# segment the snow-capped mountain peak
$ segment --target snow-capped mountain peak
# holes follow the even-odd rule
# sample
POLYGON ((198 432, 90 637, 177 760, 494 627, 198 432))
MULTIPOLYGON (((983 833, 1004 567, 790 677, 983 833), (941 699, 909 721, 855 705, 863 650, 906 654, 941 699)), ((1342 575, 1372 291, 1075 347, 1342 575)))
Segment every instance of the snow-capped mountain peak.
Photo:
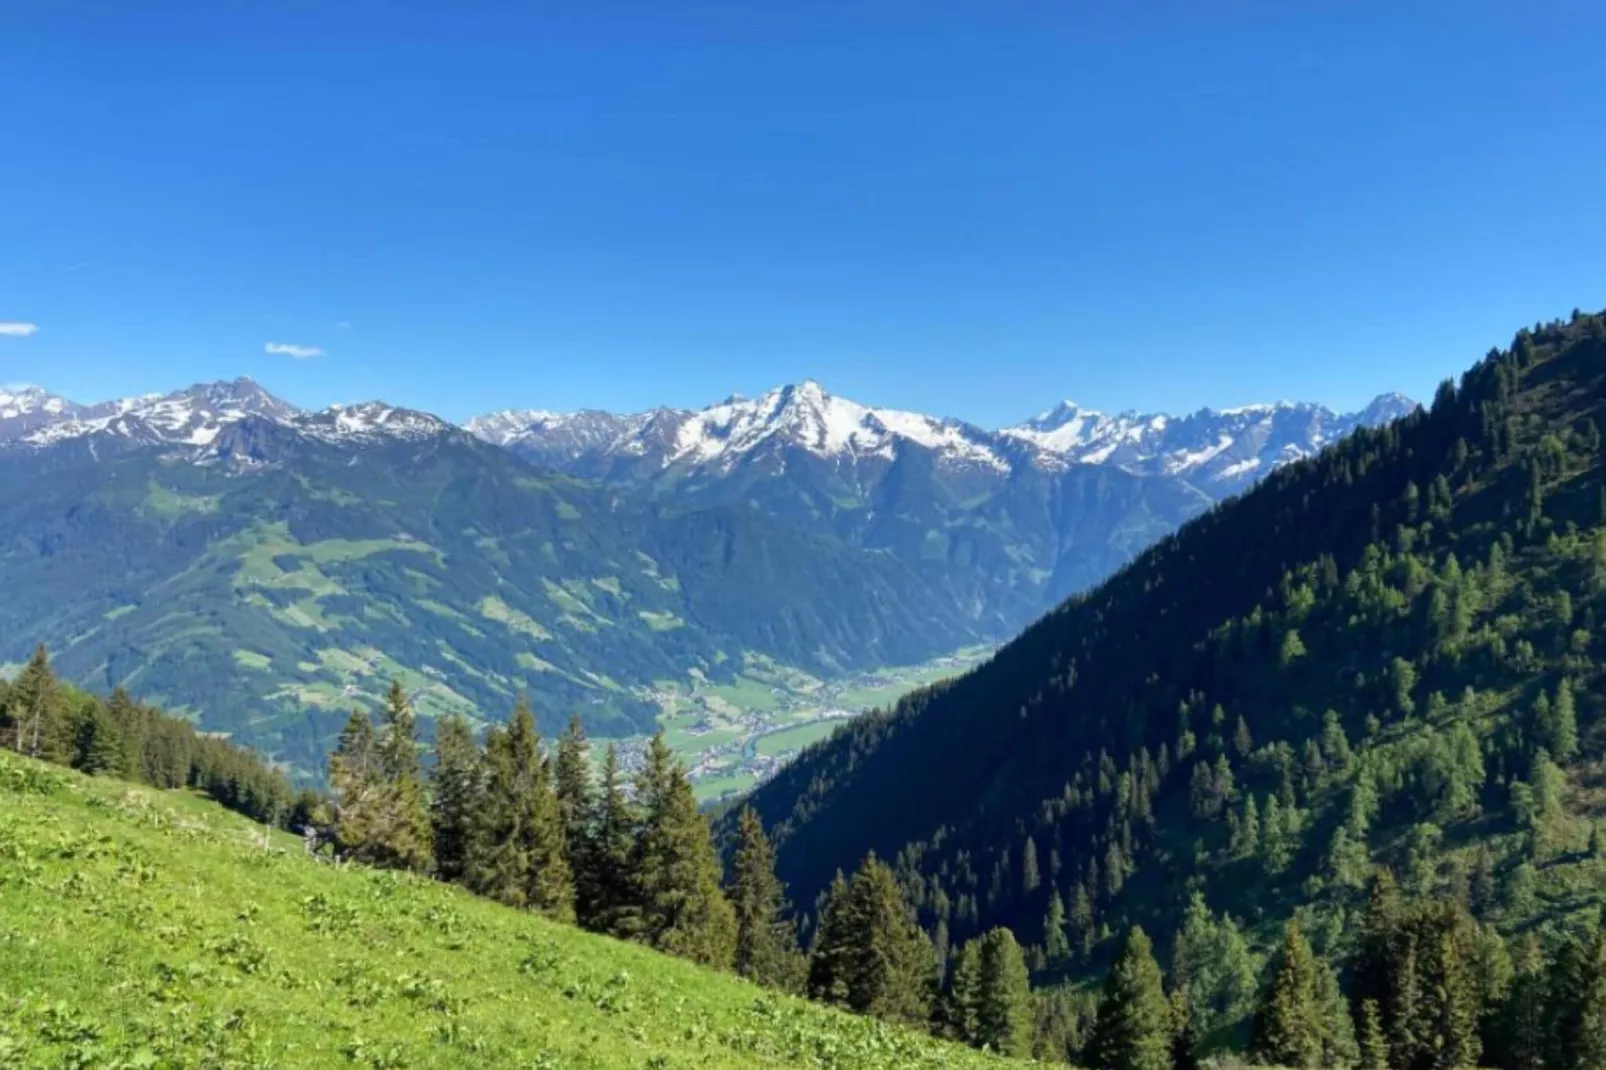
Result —
POLYGON ((292 422, 297 431, 325 441, 340 442, 356 440, 397 439, 415 441, 458 431, 456 427, 433 415, 376 401, 333 406, 314 414, 304 415, 292 422))
POLYGON ((1283 401, 1220 409, 1202 408, 1185 417, 1127 412, 1112 417, 1067 403, 1001 432, 1077 463, 1109 463, 1137 473, 1179 476, 1219 497, 1240 491, 1278 466, 1308 456, 1361 426, 1376 426, 1406 415, 1417 406, 1399 393, 1380 396, 1359 413, 1340 414, 1318 404, 1283 401))
POLYGON ((815 380, 806 380, 768 391, 753 401, 735 398, 688 415, 680 423, 663 462, 666 467, 679 464, 724 468, 763 448, 797 447, 822 458, 849 459, 871 456, 891 458, 905 442, 933 450, 946 459, 1003 469, 1008 467, 987 441, 992 436, 963 423, 900 410, 873 408, 829 393, 815 380))

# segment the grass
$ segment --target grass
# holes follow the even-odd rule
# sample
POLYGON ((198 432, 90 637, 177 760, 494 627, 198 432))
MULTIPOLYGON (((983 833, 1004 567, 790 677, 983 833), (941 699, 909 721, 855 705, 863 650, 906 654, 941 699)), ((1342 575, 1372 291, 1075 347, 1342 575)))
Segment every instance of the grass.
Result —
POLYGON ((706 778, 694 783, 694 794, 700 803, 743 791, 753 786, 757 781, 756 775, 748 772, 740 772, 731 774, 706 778))
POLYGON ((551 633, 531 617, 509 605, 499 597, 489 596, 481 600, 477 607, 481 615, 487 619, 503 624, 514 631, 523 633, 538 641, 552 638, 551 633))
POLYGON ((760 990, 735 978, 488 903, 428 880, 309 861, 296 844, 198 798, 87 778, 0 752, 0 1066, 479 1068, 514 1067, 577 1070, 722 1070, 805 1066, 817 1070, 1004 1067, 1004 1060, 760 990))
POLYGON ((756 742, 755 746, 758 753, 769 756, 800 750, 812 743, 827 737, 837 728, 846 722, 840 719, 827 719, 807 723, 791 728, 761 736, 756 742))

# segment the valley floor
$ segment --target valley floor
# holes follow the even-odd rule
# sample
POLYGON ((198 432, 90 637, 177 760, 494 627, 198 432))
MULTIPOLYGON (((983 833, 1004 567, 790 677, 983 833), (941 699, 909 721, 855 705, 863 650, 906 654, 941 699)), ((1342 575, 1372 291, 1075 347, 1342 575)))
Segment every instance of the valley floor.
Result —
MULTIPOLYGON (((716 684, 698 676, 684 683, 662 682, 652 695, 662 709, 658 722, 670 747, 689 769, 700 801, 711 801, 737 794, 765 781, 803 748, 829 736, 837 727, 872 708, 886 707, 914 689, 966 672, 992 654, 993 646, 971 646, 917 665, 883 667, 830 682, 752 654, 734 683, 716 684)), ((645 736, 622 740, 621 749, 625 767, 632 769, 646 743, 645 736)))

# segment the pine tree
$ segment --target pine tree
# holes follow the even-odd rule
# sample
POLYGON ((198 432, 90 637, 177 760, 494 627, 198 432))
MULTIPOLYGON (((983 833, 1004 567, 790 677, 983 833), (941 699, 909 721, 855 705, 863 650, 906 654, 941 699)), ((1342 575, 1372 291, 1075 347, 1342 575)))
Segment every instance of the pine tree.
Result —
POLYGON ((565 733, 558 741, 555 766, 555 790, 564 839, 566 860, 574 880, 576 892, 576 912, 583 925, 595 914, 597 872, 592 856, 595 806, 588 755, 588 743, 578 714, 571 716, 565 733))
POLYGON ((592 822, 594 828, 591 915, 583 921, 589 929, 632 940, 639 933, 641 917, 641 893, 632 867, 639 822, 637 811, 625 794, 616 746, 610 743, 606 751, 596 798, 596 812, 592 822))
POLYGON ((1578 728, 1575 703, 1571 683, 1564 678, 1558 685, 1554 701, 1549 704, 1548 715, 1540 727, 1542 744, 1559 761, 1566 762, 1577 755, 1579 743, 1578 728))
POLYGON ((1048 909, 1044 923, 1044 952, 1049 966, 1056 969, 1063 968, 1070 960, 1071 948, 1066 929, 1066 916, 1062 898, 1056 889, 1051 895, 1048 909))
MULTIPOLYGON (((849 886, 842 872, 838 869, 819 909, 819 922, 810 956, 806 992, 810 999, 837 1005, 846 1004, 848 997, 848 986, 854 952, 854 935, 849 926, 849 886)), ((955 969, 955 984, 959 984, 959 970, 955 969)), ((973 1015, 973 1004, 967 1004, 973 1015)), ((963 1039, 969 1039, 969 1034, 962 1034, 963 1039)))
POLYGON ((1171 1070, 1201 1070, 1197 1055, 1197 1038, 1194 1030, 1189 1006, 1190 1002, 1187 986, 1184 984, 1174 990, 1169 999, 1171 1013, 1172 1043, 1171 1070))
POLYGON ((1141 928, 1133 926, 1105 982, 1086 1060, 1101 1070, 1169 1070, 1172 1060, 1171 1008, 1164 992, 1161 972, 1153 956, 1151 942, 1141 928))
POLYGON ((786 915, 786 902, 781 884, 774 874, 774 853, 756 812, 745 806, 738 817, 737 842, 732 861, 732 880, 729 894, 736 917, 735 967, 738 974, 768 987, 794 992, 801 986, 802 961, 797 948, 796 927, 786 915))
POLYGON ((943 1003, 943 1015, 949 1036, 974 1046, 980 1046, 978 1019, 981 982, 981 949, 979 940, 966 941, 959 951, 953 968, 948 990, 943 1003))
POLYGON ((654 948, 707 965, 729 967, 735 952, 735 916, 730 904, 720 890, 720 867, 707 822, 698 809, 689 778, 658 733, 653 737, 637 781, 637 798, 643 810, 642 828, 634 859, 634 869, 641 888, 642 938, 654 948))
POLYGON ((70 755, 69 741, 65 740, 65 720, 60 686, 52 668, 46 648, 41 643, 11 686, 7 704, 8 713, 0 725, 0 741, 31 757, 60 762, 70 755))
POLYGON ((1391 1070, 1389 1062, 1389 1051, 1378 1002, 1369 998, 1361 1003, 1360 1070, 1391 1070))
POLYGON ((810 996, 846 1006, 857 1012, 896 1021, 921 1022, 928 1018, 936 965, 933 952, 890 868, 871 854, 846 885, 835 885, 822 917, 822 925, 810 971, 810 996))
POLYGON ((84 706, 75 734, 75 767, 88 774, 121 773, 124 765, 124 749, 121 734, 106 708, 98 700, 92 699, 84 706))
POLYGON ((557 803, 540 750, 532 714, 526 701, 520 700, 508 728, 493 731, 486 744, 486 821, 476 857, 470 865, 470 884, 481 893, 511 905, 525 907, 560 921, 574 921, 574 888, 566 857, 557 803))
POLYGON ((1440 925, 1427 949, 1430 953, 1424 967, 1431 982, 1424 987, 1421 1014, 1426 1026, 1425 1033, 1433 1038, 1430 1070, 1461 1070, 1478 1065, 1481 1052, 1479 1029, 1480 1005, 1470 970, 1450 925, 1440 925))
POLYGON ((329 758, 329 780, 336 802, 334 829, 335 850, 339 856, 365 861, 372 857, 382 831, 383 779, 375 751, 375 740, 371 722, 365 711, 353 709, 329 758))
POLYGON ((1010 930, 1001 927, 991 930, 979 939, 979 981, 976 1005, 976 1032, 973 1043, 1007 1056, 1030 1056, 1034 1023, 1034 1010, 1027 968, 1020 948, 1010 930))
POLYGON ((1287 926, 1283 948, 1270 985, 1256 1014, 1252 1050, 1256 1057, 1269 1064, 1303 1070, 1322 1066, 1325 1028, 1318 992, 1318 965, 1295 917, 1287 926))
POLYGON ((1032 838, 1029 835, 1022 850, 1022 891, 1023 897, 1028 897, 1036 892, 1041 883, 1036 846, 1032 838))
POLYGON ((1553 1043, 1551 1065, 1566 1070, 1595 1070, 1606 1065, 1606 930, 1600 929, 1589 935, 1569 941, 1553 966, 1550 1000, 1552 1010, 1551 1037, 1553 1043))
POLYGON ((399 681, 393 681, 387 696, 384 726, 374 746, 381 780, 379 817, 383 831, 375 838, 373 861, 378 864, 420 872, 427 871, 431 866, 432 832, 427 811, 417 750, 416 726, 412 710, 399 681))
POLYGON ((461 884, 466 878, 469 864, 476 851, 476 838, 483 828, 485 798, 482 759, 468 721, 453 713, 437 721, 430 812, 436 873, 443 880, 461 884))

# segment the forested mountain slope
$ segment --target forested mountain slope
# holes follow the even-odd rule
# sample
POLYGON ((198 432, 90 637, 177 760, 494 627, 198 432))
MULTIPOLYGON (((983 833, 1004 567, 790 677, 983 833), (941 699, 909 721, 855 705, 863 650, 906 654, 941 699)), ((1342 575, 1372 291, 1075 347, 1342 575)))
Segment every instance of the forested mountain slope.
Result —
POLYGON ((209 429, 205 443, 166 443, 107 432, 78 436, 42 449, 0 451, 0 659, 20 664, 40 641, 48 644, 64 677, 96 690, 121 686, 315 774, 324 748, 353 705, 375 708, 390 678, 401 678, 426 717, 454 710, 481 721, 501 721, 526 691, 549 732, 579 711, 598 735, 651 731, 658 708, 650 692, 657 680, 684 680, 693 669, 717 680, 739 671, 749 650, 822 674, 921 660, 994 634, 976 614, 943 593, 941 562, 913 565, 788 528, 739 502, 700 511, 628 500, 616 493, 547 473, 456 429, 415 413, 407 432, 319 437, 321 415, 292 426, 249 414, 209 429))
POLYGON ((751 797, 777 836, 780 874, 803 904, 868 851, 895 858, 928 923, 952 943, 1001 922, 1044 950, 1037 963, 1051 973, 1095 971, 1125 923, 1139 920, 1164 938, 1181 922, 1191 892, 1202 889, 1211 909, 1266 922, 1308 905, 1323 943, 1342 947, 1365 880, 1378 864, 1397 870, 1415 894, 1451 893, 1509 928, 1581 910, 1600 898, 1600 877, 1585 849, 1599 796, 1602 637, 1596 633, 1606 579, 1606 481, 1598 423, 1606 396, 1606 317, 1575 314, 1572 320, 1524 331, 1437 395, 1430 409, 1345 440, 1186 525, 1098 588, 1059 606, 978 670, 838 730, 751 797))

